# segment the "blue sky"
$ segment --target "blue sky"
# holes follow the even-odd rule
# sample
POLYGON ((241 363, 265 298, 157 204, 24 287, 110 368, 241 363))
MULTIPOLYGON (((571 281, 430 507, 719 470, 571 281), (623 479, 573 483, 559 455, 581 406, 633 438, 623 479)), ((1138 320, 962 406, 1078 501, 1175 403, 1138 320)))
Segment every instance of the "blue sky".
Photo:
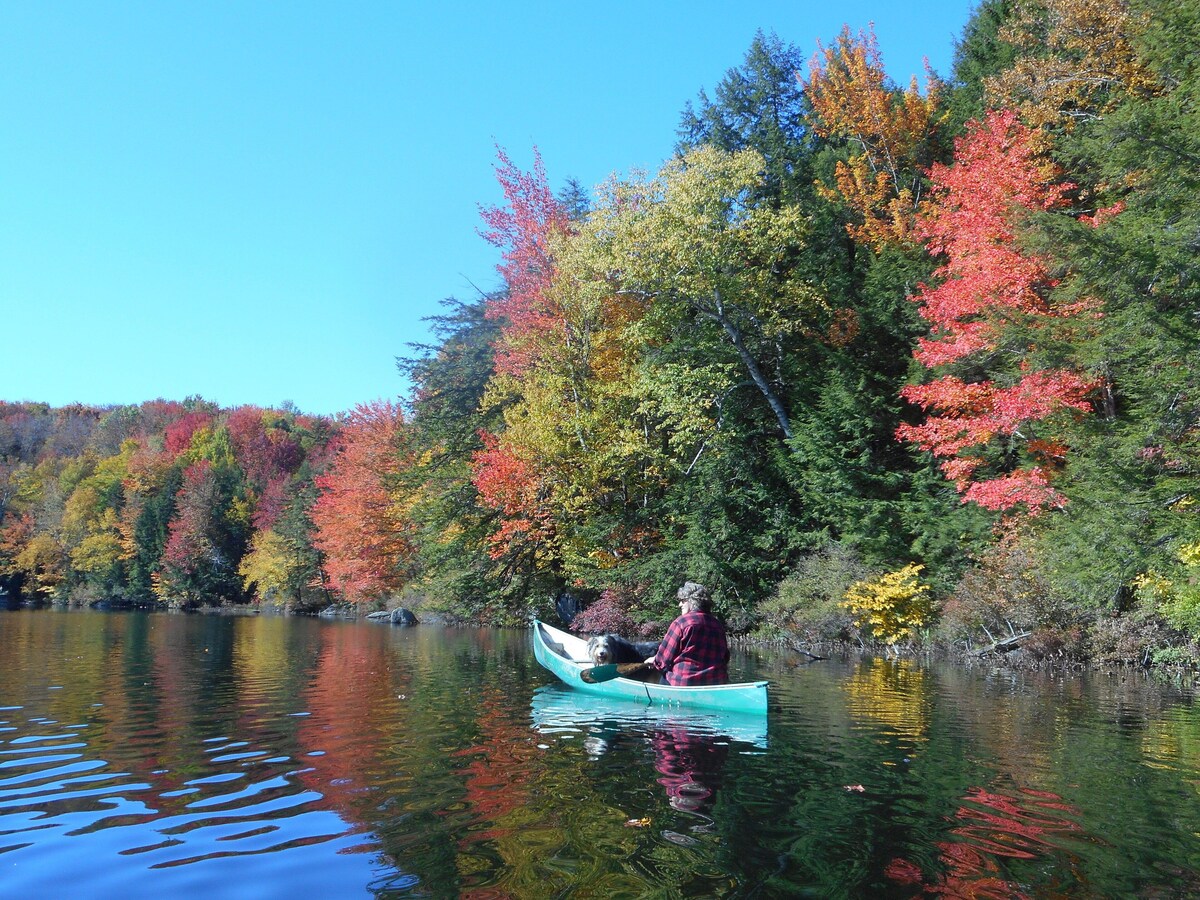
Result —
POLYGON ((492 166, 497 142, 525 166, 537 144, 556 187, 572 176, 593 186, 615 171, 657 168, 671 153, 683 105, 741 63, 757 28, 774 32, 809 54, 848 23, 855 31, 873 22, 888 71, 900 83, 923 70, 923 57, 944 75, 974 2, 792 2, 426 3, 384 2, 90 2, 0 3, 0 399, 109 405, 197 395, 224 405, 294 403, 305 412, 332 413, 406 390, 393 361, 429 335, 422 319, 439 311, 439 299, 496 287, 496 252, 477 236, 479 205, 500 202, 492 166))

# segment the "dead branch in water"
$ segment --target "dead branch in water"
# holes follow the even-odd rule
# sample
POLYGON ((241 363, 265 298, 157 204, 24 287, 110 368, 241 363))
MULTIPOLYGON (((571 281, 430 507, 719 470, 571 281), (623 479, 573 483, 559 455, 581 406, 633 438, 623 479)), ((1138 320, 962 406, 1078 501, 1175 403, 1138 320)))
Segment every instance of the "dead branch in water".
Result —
POLYGON ((1025 632, 1020 634, 1014 634, 1009 637, 995 641, 989 646, 972 651, 972 655, 981 656, 991 652, 999 652, 1003 653, 1019 647, 1022 640, 1031 636, 1032 632, 1025 632))

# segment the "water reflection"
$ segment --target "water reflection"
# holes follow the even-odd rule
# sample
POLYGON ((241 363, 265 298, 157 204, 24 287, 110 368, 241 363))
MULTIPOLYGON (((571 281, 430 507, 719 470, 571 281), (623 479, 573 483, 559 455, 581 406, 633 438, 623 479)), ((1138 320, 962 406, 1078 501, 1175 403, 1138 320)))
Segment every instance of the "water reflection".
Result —
POLYGON ((661 775, 657 780, 665 789, 669 804, 675 810, 693 815, 705 820, 704 826, 695 826, 693 830, 710 830, 713 820, 706 814, 712 808, 729 751, 729 744, 694 732, 684 725, 671 728, 656 729, 651 739, 655 757, 654 769, 661 775))
MULTIPOLYGON (((654 828, 662 840, 681 847, 700 848, 702 836, 715 834, 720 829, 713 815, 729 755, 755 755, 768 748, 767 717, 705 711, 686 711, 584 694, 554 683, 534 690, 530 709, 534 729, 545 738, 557 741, 581 739, 589 760, 596 763, 609 754, 626 758, 648 748, 652 756, 653 770, 645 776, 661 787, 668 809, 681 818, 681 824, 651 815, 627 817, 625 826, 635 828, 654 828)), ((668 881, 678 880, 678 873, 661 873, 659 877, 668 881)), ((647 808, 628 806, 625 810, 646 813, 647 808)))
POLYGON ((849 678, 843 682, 849 715, 859 726, 883 733, 908 747, 913 753, 926 741, 929 719, 931 680, 926 670, 911 660, 868 659, 860 661, 849 678))
POLYGON ((1057 856, 1081 829, 1075 819, 1079 812, 1054 793, 1027 790, 1003 794, 976 787, 967 792, 955 813, 955 825, 945 840, 937 842, 938 867, 930 873, 923 873, 917 865, 903 858, 893 858, 884 870, 887 877, 898 885, 923 888, 923 893, 957 897, 998 898, 1024 897, 1029 895, 1018 882, 1006 876, 1009 862, 1042 860, 1057 856))
POLYGON ((1190 692, 1130 678, 1057 678, 848 657, 798 669, 764 649, 736 660, 741 673, 773 680, 770 718, 654 708, 577 693, 559 685, 534 662, 525 633, 484 629, 413 629, 289 620, 8 612, 0 621, 0 897, 65 893, 122 898, 133 892, 198 896, 703 896, 1185 896, 1200 893, 1200 720, 1190 692))
POLYGON ((760 749, 768 748, 767 716, 705 711, 689 711, 585 694, 556 683, 534 689, 530 706, 533 725, 538 732, 548 735, 582 735, 594 755, 601 755, 614 736, 622 734, 650 735, 656 731, 682 729, 698 738, 707 738, 726 743, 733 741, 760 749))

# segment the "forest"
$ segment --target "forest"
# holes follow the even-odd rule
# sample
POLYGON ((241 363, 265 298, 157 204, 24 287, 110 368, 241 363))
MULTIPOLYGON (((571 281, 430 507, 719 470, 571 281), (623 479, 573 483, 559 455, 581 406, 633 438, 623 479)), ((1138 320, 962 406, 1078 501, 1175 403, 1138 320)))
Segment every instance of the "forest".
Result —
POLYGON ((982 0, 957 43, 953 71, 894 83, 872 30, 842 30, 809 54, 771 32, 759 32, 741 63, 681 111, 676 152, 657 172, 615 175, 599 186, 550 185, 540 156, 526 172, 500 147, 495 167, 505 203, 482 211, 481 236, 499 250, 497 289, 444 302, 431 345, 412 348, 399 364, 411 392, 327 418, 289 409, 220 408, 199 398, 106 408, 0 402, 0 591, 25 602, 157 604, 178 607, 265 604, 308 613, 337 602, 370 609, 399 604, 457 621, 515 625, 569 597, 583 604, 577 628, 649 634, 670 617, 674 590, 685 578, 707 584, 734 632, 806 645, 845 640, 894 653, 932 645, 968 651, 1018 644, 1032 659, 1171 664, 1200 662, 1200 284, 1200 0, 982 0))

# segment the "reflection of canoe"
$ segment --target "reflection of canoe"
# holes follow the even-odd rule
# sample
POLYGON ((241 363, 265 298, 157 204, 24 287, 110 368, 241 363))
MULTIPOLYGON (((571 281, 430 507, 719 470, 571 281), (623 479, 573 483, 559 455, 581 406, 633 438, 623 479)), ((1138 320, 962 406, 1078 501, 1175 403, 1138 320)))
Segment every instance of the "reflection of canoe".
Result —
POLYGON ((682 687, 647 683, 627 678, 618 678, 597 684, 585 683, 580 676, 582 671, 595 665, 586 655, 586 641, 535 620, 533 631, 534 651, 538 661, 570 687, 583 692, 633 701, 648 705, 671 707, 692 707, 742 713, 765 714, 767 710, 767 682, 763 681, 722 685, 682 687))
POLYGON ((610 697, 600 697, 570 690, 559 684, 543 685, 532 693, 531 712, 534 728, 543 735, 580 735, 586 738, 605 738, 611 732, 676 733, 685 732, 699 740, 719 740, 723 738, 765 749, 767 745, 767 718, 758 714, 731 713, 709 710, 648 705, 643 697, 640 702, 610 697))

